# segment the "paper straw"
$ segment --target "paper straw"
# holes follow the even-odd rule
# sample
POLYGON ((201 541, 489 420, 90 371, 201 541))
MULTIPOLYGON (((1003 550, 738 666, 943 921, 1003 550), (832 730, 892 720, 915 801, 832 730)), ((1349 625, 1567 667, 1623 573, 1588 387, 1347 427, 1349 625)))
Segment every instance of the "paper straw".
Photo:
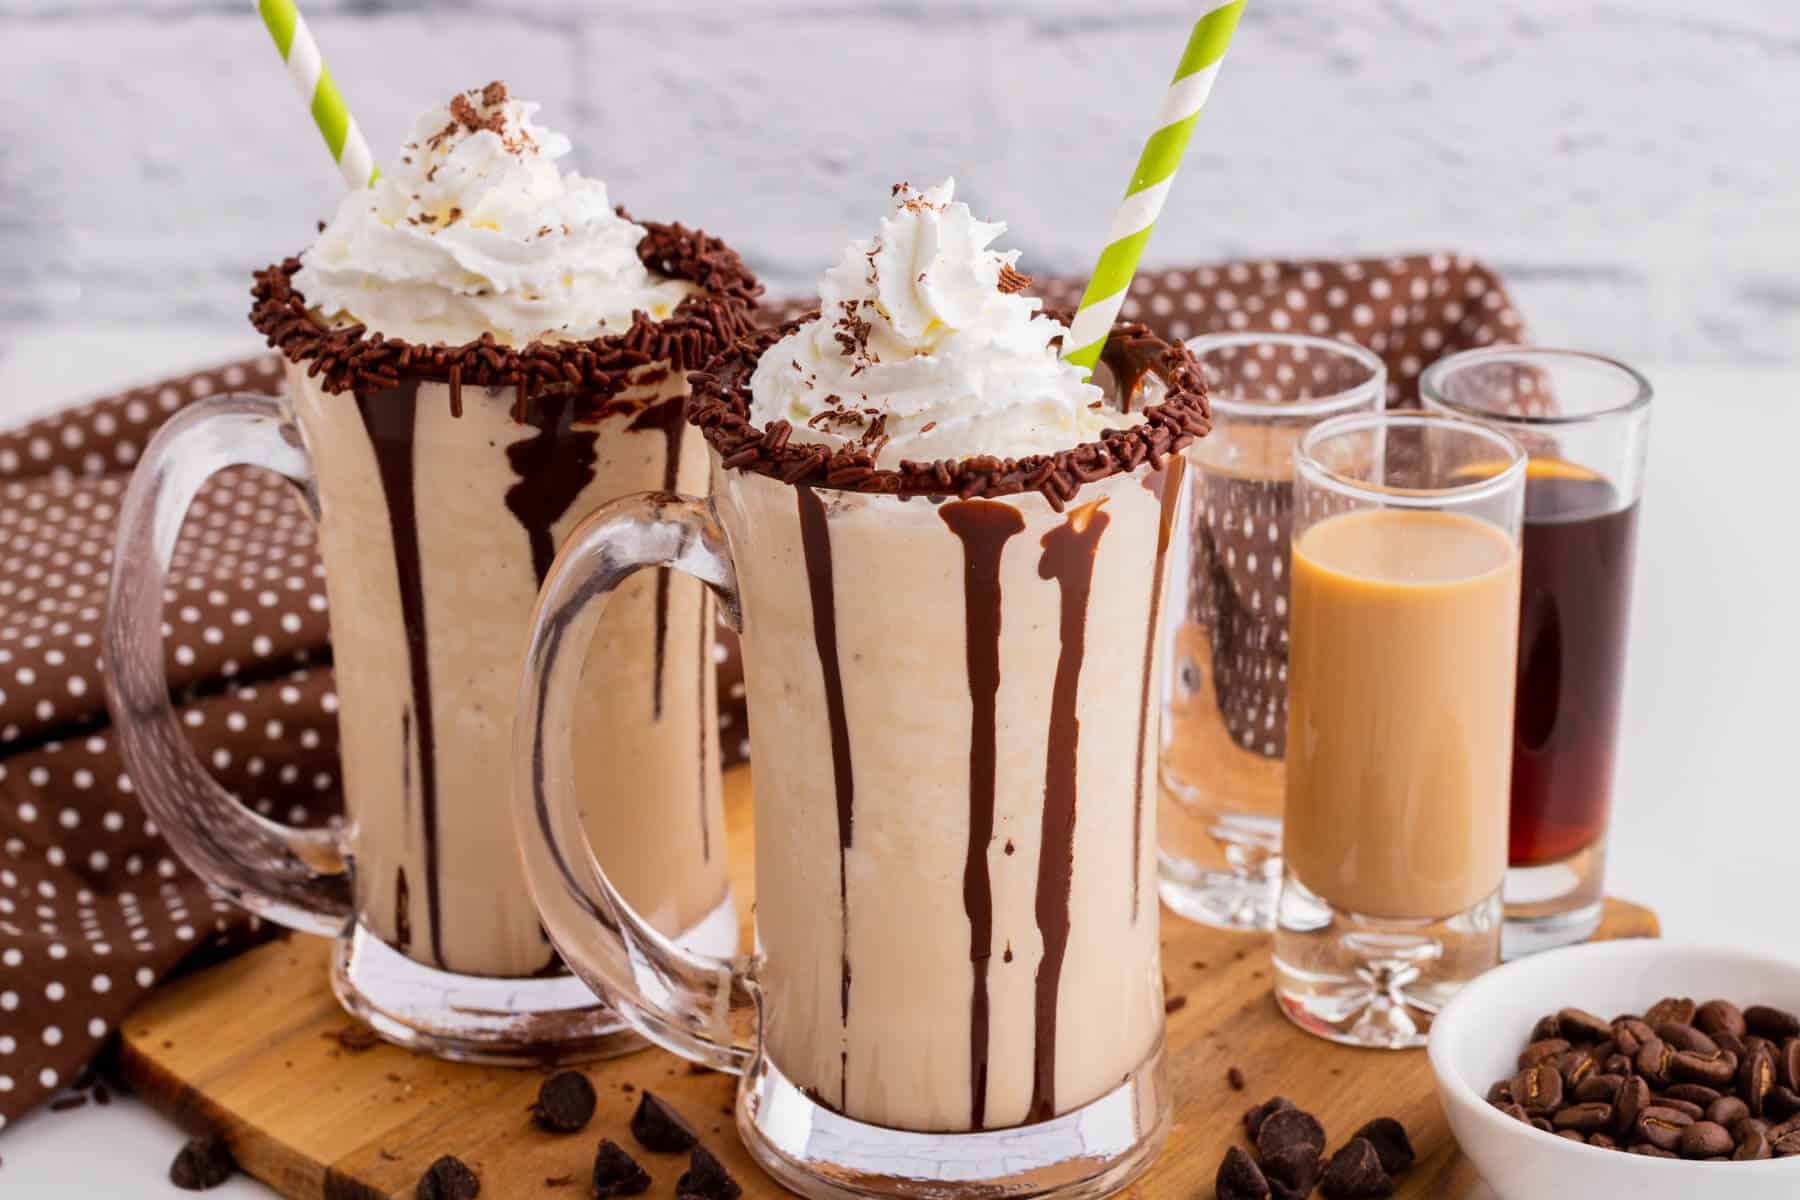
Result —
POLYGON ((288 69, 289 74, 303 100, 308 103, 315 122, 348 188, 355 190, 371 185, 378 175, 371 152, 324 65, 317 44, 292 0, 258 0, 257 8, 288 69))
POLYGON ((1161 211, 1188 144, 1195 121, 1208 96, 1245 2, 1233 0, 1214 7, 1197 20, 1159 111, 1154 128, 1143 149, 1123 201, 1114 218, 1106 241, 1064 343, 1064 358, 1090 371, 1098 360, 1110 330, 1121 309, 1152 228, 1161 211))

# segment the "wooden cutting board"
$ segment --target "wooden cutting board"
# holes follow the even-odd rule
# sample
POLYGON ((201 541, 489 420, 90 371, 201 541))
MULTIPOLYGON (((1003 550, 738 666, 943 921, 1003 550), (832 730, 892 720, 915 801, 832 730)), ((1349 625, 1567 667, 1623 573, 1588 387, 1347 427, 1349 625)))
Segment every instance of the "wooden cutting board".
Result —
MULTIPOLYGON (((595 1145, 606 1136, 633 1151, 656 1180, 649 1196, 669 1196, 686 1159, 640 1152, 626 1129, 638 1088, 648 1087, 678 1107, 743 1183, 748 1200, 786 1195, 750 1162, 730 1117, 735 1081, 652 1049, 585 1068, 601 1097, 597 1116, 585 1132, 560 1137, 539 1131, 528 1116, 542 1073, 444 1063, 385 1045, 348 1049, 337 1036, 353 1027, 329 993, 326 940, 296 934, 161 989, 127 1019, 122 1030, 123 1073, 147 1102, 188 1127, 222 1129, 243 1169, 298 1200, 409 1200, 421 1171, 440 1154, 455 1153, 480 1173, 483 1200, 585 1198, 595 1145)), ((1374 1115, 1395 1115, 1411 1130, 1420 1159, 1396 1194, 1420 1200, 1463 1200, 1479 1180, 1457 1151, 1438 1106, 1425 1054, 1350 1050, 1301 1034, 1280 1015, 1271 997, 1268 939, 1210 930, 1164 914, 1163 954, 1169 994, 1168 1062, 1177 1115, 1167 1150, 1130 1193, 1157 1200, 1207 1199, 1224 1149, 1241 1139, 1240 1114, 1252 1103, 1282 1093, 1321 1118, 1334 1149, 1349 1132, 1374 1115), (1245 1091, 1231 1089, 1226 1074, 1235 1065, 1245 1074, 1245 1091)), ((752 896, 748 768, 728 773, 726 795, 734 880, 740 900, 752 896)), ((1659 927, 1652 912, 1609 900, 1601 937, 1656 936, 1659 927)))

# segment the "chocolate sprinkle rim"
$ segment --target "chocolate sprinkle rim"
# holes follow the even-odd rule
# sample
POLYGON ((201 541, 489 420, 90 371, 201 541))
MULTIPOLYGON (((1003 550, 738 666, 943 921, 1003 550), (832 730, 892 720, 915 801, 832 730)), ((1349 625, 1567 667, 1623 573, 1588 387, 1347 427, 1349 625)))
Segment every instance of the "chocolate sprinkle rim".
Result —
MULTIPOLYGON (((1141 323, 1121 321, 1114 324, 1102 360, 1134 388, 1146 369, 1155 370, 1168 387, 1165 400, 1142 409, 1144 420, 1133 426, 1103 430, 1099 439, 1051 454, 1011 458, 983 455, 926 462, 904 460, 896 467, 878 467, 867 448, 852 443, 837 447, 791 440, 793 428, 785 419, 760 429, 750 421, 750 378, 760 357, 775 343, 817 316, 815 311, 780 326, 750 333, 689 377, 692 391, 688 413, 726 468, 751 471, 794 485, 863 493, 967 499, 1039 492, 1060 513, 1084 484, 1134 470, 1147 461, 1154 469, 1212 428, 1206 388, 1196 360, 1186 346, 1160 338, 1141 323)), ((1052 312, 1065 326, 1068 314, 1052 312)))
MULTIPOLYGON (((301 262, 294 256, 255 273, 250 323, 292 363, 306 362, 308 375, 321 378, 323 390, 333 393, 394 388, 403 377, 447 382, 452 386, 515 386, 520 392, 519 414, 526 410, 530 393, 550 388, 579 388, 603 402, 624 388, 635 371, 662 362, 679 373, 696 369, 755 328, 756 302, 764 290, 736 252, 722 241, 677 223, 640 222, 647 231, 636 250, 647 269, 665 278, 686 281, 699 287, 660 322, 639 309, 626 329, 587 340, 536 340, 520 348, 499 343, 491 332, 460 346, 422 344, 371 332, 361 323, 333 327, 314 313, 292 282, 301 262)), ((587 419, 604 414, 604 404, 594 406, 587 419)))

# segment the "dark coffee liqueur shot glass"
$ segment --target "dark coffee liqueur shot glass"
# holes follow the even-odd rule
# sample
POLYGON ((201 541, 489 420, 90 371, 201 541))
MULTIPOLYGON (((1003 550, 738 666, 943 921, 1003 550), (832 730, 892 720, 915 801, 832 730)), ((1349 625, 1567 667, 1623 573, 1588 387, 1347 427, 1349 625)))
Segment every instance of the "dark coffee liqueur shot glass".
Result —
POLYGON ((1584 940, 1598 927, 1603 903, 1606 838, 1613 792, 1635 547, 1652 392, 1645 377, 1620 362, 1574 351, 1499 346, 1450 356, 1428 368, 1420 383, 1426 407, 1481 422, 1511 435, 1528 453, 1523 540, 1522 583, 1504 954, 1513 957, 1584 940))

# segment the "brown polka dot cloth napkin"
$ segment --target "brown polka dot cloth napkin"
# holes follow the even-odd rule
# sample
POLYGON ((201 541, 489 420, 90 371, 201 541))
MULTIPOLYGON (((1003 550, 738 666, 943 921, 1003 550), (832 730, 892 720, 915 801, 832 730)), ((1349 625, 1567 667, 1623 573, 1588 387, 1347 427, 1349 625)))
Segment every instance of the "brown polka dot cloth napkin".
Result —
MULTIPOLYGON (((256 938, 255 922, 201 885, 172 855, 139 807, 120 762, 102 700, 98 645, 116 513, 133 463, 159 425, 182 406, 217 392, 274 392, 281 378, 276 359, 267 355, 103 399, 0 436, 0 1125, 70 1084, 142 994, 185 962, 231 952, 256 938)), ((216 478, 193 507, 168 582, 165 616, 171 678, 189 735, 225 786, 264 815, 299 825, 318 825, 340 810, 326 596, 309 523, 282 480, 241 469, 216 478)), ((1520 338, 1520 320, 1492 272, 1463 256, 1435 255, 1360 261, 1239 263, 1147 273, 1136 284, 1124 312, 1175 338, 1222 330, 1271 329, 1350 337, 1383 356, 1391 369, 1391 401, 1412 403, 1421 366, 1452 350, 1520 338)), ((717 649, 727 762, 747 754, 741 681, 730 636, 717 649)), ((1079 283, 1046 279, 1038 290, 1051 304, 1074 305, 1079 283)))

